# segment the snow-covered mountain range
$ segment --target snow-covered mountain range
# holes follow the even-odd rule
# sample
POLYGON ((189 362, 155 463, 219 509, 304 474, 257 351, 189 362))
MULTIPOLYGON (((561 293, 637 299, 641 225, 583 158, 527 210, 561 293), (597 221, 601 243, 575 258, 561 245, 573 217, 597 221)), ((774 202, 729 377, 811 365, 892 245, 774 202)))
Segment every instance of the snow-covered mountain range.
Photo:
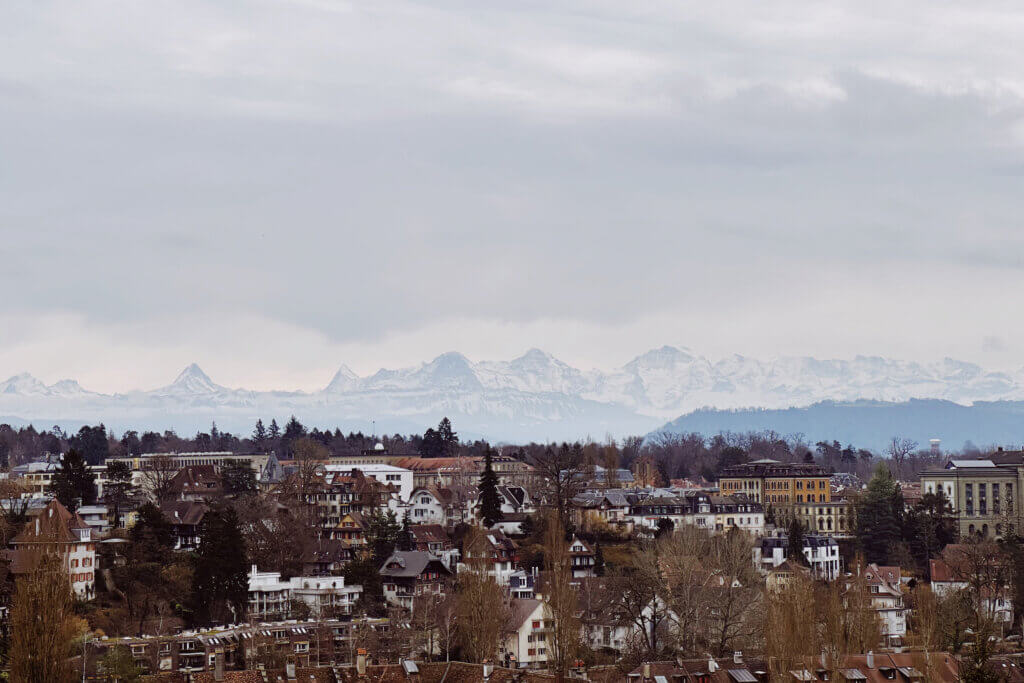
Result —
POLYGON ((823 400, 850 401, 861 399, 902 401, 913 398, 937 398, 967 404, 981 400, 1024 400, 1024 370, 1013 373, 987 371, 975 364, 948 359, 933 364, 861 356, 848 360, 820 360, 808 357, 784 357, 765 361, 736 355, 713 361, 684 349, 666 346, 646 352, 612 371, 577 369, 536 348, 513 360, 473 362, 454 351, 414 367, 382 370, 363 378, 343 365, 322 390, 310 392, 232 389, 217 384, 193 363, 168 386, 113 395, 88 391, 71 379, 48 385, 25 373, 0 382, 0 413, 43 424, 104 423, 114 428, 189 430, 208 427, 213 419, 224 429, 248 431, 257 418, 282 420, 292 413, 309 424, 366 430, 375 419, 378 431, 397 432, 421 431, 447 414, 465 436, 484 436, 496 440, 546 440, 644 433, 668 420, 703 407, 728 408, 805 406, 823 400))

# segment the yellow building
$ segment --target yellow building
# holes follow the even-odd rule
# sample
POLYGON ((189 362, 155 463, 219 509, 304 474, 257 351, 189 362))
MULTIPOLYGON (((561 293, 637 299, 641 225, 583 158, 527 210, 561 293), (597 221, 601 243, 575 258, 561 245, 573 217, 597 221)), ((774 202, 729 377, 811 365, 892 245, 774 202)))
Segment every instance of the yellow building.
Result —
POLYGON ((828 473, 819 465, 803 463, 782 463, 768 458, 726 468, 720 476, 719 487, 723 495, 746 495, 756 502, 762 503, 766 507, 799 503, 827 503, 831 501, 831 492, 828 473))

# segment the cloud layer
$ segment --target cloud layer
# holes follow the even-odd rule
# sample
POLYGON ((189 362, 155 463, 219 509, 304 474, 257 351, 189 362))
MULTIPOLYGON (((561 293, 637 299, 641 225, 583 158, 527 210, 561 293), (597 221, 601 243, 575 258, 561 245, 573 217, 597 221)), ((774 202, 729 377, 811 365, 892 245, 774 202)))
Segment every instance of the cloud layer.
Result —
POLYGON ((48 380, 71 375, 103 391, 158 384, 195 359, 231 385, 316 387, 343 361, 363 373, 458 348, 472 357, 509 357, 537 345, 579 364, 612 367, 640 348, 675 342, 715 354, 878 353, 925 359, 951 355, 1018 367, 1024 322, 1008 313, 1024 281, 1020 221, 1024 90, 1019 43, 1024 13, 1012 3, 844 3, 548 2, 544 3, 260 1, 184 2, 6 3, 0 10, 0 282, 0 374, 28 370, 48 380))

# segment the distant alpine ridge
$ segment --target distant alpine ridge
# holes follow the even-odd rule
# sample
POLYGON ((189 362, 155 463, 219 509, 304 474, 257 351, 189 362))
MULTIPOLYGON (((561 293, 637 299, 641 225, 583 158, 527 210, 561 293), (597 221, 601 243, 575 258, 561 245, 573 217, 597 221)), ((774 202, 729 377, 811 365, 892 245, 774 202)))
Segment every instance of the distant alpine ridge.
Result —
POLYGON ((866 400, 896 403, 913 399, 937 399, 967 406, 978 401, 1024 401, 1024 370, 1012 373, 987 371, 975 364, 949 359, 932 364, 859 356, 849 360, 820 360, 808 357, 783 357, 766 361, 736 355, 714 361, 681 348, 665 346, 646 352, 613 371, 577 369, 536 348, 513 360, 473 362, 454 351, 412 368, 384 369, 362 378, 343 365, 322 390, 310 392, 233 389, 216 384, 194 363, 166 387, 110 395, 89 391, 70 379, 48 385, 25 373, 0 382, 0 417, 0 421, 71 425, 102 422, 115 429, 206 429, 214 419, 222 429, 248 432, 257 418, 283 420, 293 413, 307 424, 367 431, 374 420, 378 432, 419 432, 447 414, 464 437, 482 436, 497 441, 572 439, 648 433, 671 419, 702 409, 777 408, 804 407, 823 401, 848 402, 866 400))

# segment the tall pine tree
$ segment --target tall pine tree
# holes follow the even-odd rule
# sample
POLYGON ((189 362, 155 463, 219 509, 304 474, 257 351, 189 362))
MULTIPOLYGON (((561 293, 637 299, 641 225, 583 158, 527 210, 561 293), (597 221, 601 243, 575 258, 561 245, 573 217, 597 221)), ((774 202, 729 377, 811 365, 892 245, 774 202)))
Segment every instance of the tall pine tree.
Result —
POLYGON ((258 452, 265 452, 267 439, 267 431, 261 419, 258 419, 251 437, 254 446, 258 452))
POLYGON ((481 517, 486 527, 490 528, 502 519, 501 502, 497 489, 499 479, 493 469, 491 448, 486 448, 484 455, 484 469, 480 477, 478 488, 480 495, 481 517))

